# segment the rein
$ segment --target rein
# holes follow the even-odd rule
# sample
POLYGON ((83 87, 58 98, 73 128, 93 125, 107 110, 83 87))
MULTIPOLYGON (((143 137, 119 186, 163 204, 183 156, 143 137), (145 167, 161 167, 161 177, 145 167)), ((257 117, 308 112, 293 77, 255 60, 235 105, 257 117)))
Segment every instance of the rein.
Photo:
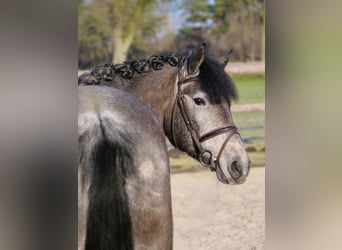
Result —
POLYGON ((219 166, 219 160, 222 154, 223 150, 233 135, 237 134, 240 135, 237 128, 234 124, 230 124, 211 131, 201 136, 195 129, 189 115, 186 104, 186 100, 185 96, 181 92, 181 85, 194 81, 198 82, 201 80, 197 77, 190 77, 185 79, 184 79, 177 82, 177 92, 176 99, 173 105, 171 121, 171 133, 172 143, 177 147, 178 147, 175 136, 175 114, 176 106, 178 105, 180 111, 184 122, 190 134, 196 150, 197 158, 201 163, 203 165, 210 168, 212 171, 216 171, 217 166, 219 166), (202 142, 209 140, 219 135, 225 134, 228 133, 228 135, 221 147, 218 154, 215 157, 212 151, 204 150, 202 146, 202 142), (209 161, 207 160, 209 157, 209 161))

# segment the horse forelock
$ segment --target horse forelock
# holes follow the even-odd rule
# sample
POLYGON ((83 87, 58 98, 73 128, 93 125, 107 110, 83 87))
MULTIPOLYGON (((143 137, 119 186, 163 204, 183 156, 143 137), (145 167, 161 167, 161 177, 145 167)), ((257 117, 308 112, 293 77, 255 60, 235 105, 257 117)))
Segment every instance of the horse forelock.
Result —
POLYGON ((238 100, 238 94, 235 86, 231 78, 225 71, 223 66, 216 60, 207 55, 206 55, 203 62, 200 67, 199 77, 201 82, 201 87, 204 92, 209 96, 210 102, 218 104, 222 102, 222 100, 226 101, 230 105, 232 100, 238 100))

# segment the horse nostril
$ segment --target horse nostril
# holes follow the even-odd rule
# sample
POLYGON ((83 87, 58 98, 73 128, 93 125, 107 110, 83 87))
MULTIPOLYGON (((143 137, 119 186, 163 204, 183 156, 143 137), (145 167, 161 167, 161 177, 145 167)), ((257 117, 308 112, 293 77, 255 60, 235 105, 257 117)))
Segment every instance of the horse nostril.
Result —
POLYGON ((242 166, 237 162, 239 161, 233 161, 230 167, 230 172, 233 178, 235 178, 235 179, 240 177, 242 174, 242 166))

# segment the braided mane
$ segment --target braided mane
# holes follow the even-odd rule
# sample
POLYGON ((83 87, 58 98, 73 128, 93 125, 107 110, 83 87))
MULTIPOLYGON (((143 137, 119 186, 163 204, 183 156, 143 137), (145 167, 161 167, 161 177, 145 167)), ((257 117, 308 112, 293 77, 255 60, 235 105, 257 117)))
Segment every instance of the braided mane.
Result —
MULTIPOLYGON (((119 64, 107 64, 95 66, 91 72, 85 73, 78 77, 78 85, 106 85, 115 86, 115 77, 118 76, 124 79, 131 80, 136 74, 143 74, 152 71, 161 70, 167 64, 174 67, 182 67, 188 58, 188 56, 173 53, 169 54, 153 55, 147 59, 143 59, 139 61, 129 61, 119 64)), ((231 100, 238 100, 238 94, 235 86, 232 80, 218 61, 206 54, 204 60, 200 67, 199 77, 201 81, 201 87, 208 95, 212 103, 220 103, 222 99, 226 100, 230 106, 231 100)))
POLYGON ((139 61, 127 61, 123 63, 119 64, 107 64, 95 66, 90 73, 85 73, 78 77, 78 85, 94 85, 99 84, 101 80, 108 81, 112 81, 115 76, 120 76, 125 79, 132 79, 135 73, 141 74, 146 73, 153 70, 161 70, 165 64, 175 67, 179 67, 183 66, 187 58, 185 55, 177 54, 168 54, 154 55, 146 59, 142 59, 139 61))

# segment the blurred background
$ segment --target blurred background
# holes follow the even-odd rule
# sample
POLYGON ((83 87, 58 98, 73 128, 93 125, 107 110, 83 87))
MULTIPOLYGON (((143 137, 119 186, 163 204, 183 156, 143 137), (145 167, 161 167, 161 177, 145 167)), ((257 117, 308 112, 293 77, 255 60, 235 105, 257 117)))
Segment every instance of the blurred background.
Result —
MULTIPOLYGON (((239 128, 254 166, 264 166, 265 158, 265 63, 265 20, 264 1, 256 0, 134 0, 122 1, 118 0, 78 0, 78 61, 79 73, 99 63, 120 63, 126 60, 138 60, 156 54, 168 51, 186 53, 201 42, 205 42, 208 46, 210 54, 219 57, 227 56, 229 50, 233 49, 226 71, 231 75, 238 89, 240 97, 238 103, 233 103, 232 110, 235 122, 239 128)), ((168 142, 172 171, 183 171, 201 169, 197 161, 193 160, 174 148, 168 142)))
POLYGON ((210 47, 213 54, 220 55, 226 54, 230 48, 235 49, 231 60, 238 61, 264 61, 265 54, 264 1, 256 0, 129 0, 125 1, 117 0, 78 0, 78 67, 83 69, 97 63, 106 61, 120 63, 127 59, 134 59, 147 57, 154 53, 169 51, 184 51, 204 40, 210 47))
MULTIPOLYGON (((67 0, 37 1, 4 0, 0 9, 0 34, 1 40, 0 53, 0 111, 1 119, 0 144, 0 249, 22 250, 59 249, 77 249, 77 186, 75 181, 77 177, 77 77, 76 72, 79 60, 78 32, 82 31, 77 23, 78 13, 82 12, 80 2, 67 0)), ((342 46, 341 17, 342 2, 335 0, 320 1, 296 0, 289 1, 273 0, 266 3, 266 94, 267 98, 266 113, 267 120, 266 197, 266 219, 267 249, 278 250, 327 249, 342 250, 341 154, 342 128, 341 103, 341 68, 342 46)), ((174 0, 164 12, 171 15, 176 11, 186 11, 186 7, 179 7, 174 0)), ((195 204, 194 211, 201 212, 203 204, 195 204)), ((226 213, 236 209, 229 203, 225 208, 226 213)), ((180 14, 174 21, 186 23, 180 14)), ((234 81, 239 85, 238 74, 233 73, 234 81)), ((213 210, 210 216, 214 218, 219 210, 213 210)), ((231 40, 227 38, 227 51, 231 48, 228 44, 231 40)), ((240 88, 240 103, 244 93, 240 88)), ((233 113, 237 124, 238 113, 233 113)), ((256 195, 254 190, 245 193, 256 195)), ((195 221, 201 221, 202 217, 197 216, 195 221)), ((238 202, 244 203, 245 195, 238 202)), ((223 225, 223 221, 217 221, 217 225, 223 225)), ((216 44, 211 44, 211 49, 215 49, 216 44)), ((252 173, 263 168, 254 168, 252 173)), ((156 48, 155 44, 145 47, 156 48)), ((233 62, 238 60, 234 53, 233 62)), ((84 2, 84 7, 92 2, 84 2)), ((207 203, 216 204, 211 199, 207 203)), ((179 178, 186 175, 174 175, 179 178)), ((255 227, 251 231, 255 236, 255 227)), ((244 187, 250 183, 251 177, 244 187)), ((189 237, 193 233, 183 235, 189 237)))

